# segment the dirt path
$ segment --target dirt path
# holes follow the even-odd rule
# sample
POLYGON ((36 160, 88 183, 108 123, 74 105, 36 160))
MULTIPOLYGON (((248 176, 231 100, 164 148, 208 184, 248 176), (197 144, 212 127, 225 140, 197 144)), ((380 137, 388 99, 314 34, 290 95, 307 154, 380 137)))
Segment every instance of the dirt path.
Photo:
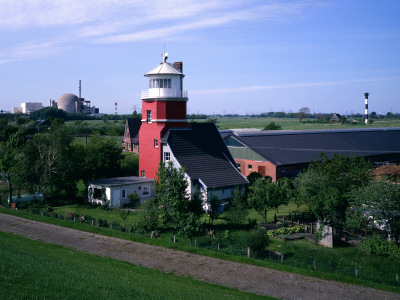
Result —
POLYGON ((73 248, 77 250, 126 261, 138 265, 193 278, 211 283, 227 286, 254 293, 286 299, 400 299, 400 294, 377 290, 370 288, 330 281, 249 265, 203 256, 196 255, 180 251, 89 233, 76 230, 38 222, 0 213, 0 230, 30 238, 73 248))

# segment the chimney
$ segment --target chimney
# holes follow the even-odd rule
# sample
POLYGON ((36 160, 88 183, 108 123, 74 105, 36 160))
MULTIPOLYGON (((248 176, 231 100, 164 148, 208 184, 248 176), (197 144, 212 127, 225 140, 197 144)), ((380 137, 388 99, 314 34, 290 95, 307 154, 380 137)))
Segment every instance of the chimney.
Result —
POLYGON ((364 93, 365 99, 365 124, 368 125, 368 99, 369 93, 364 93))
POLYGON ((81 98, 81 80, 79 80, 79 98, 81 98))
POLYGON ((174 68, 178 70, 178 71, 182 73, 183 71, 183 66, 182 62, 174 62, 173 65, 174 68))

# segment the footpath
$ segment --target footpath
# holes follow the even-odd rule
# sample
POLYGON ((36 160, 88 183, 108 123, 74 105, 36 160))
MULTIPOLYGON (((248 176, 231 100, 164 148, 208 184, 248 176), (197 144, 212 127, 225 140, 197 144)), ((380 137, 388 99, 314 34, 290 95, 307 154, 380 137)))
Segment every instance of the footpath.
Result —
POLYGON ((0 214, 0 230, 33 239, 60 245, 93 254, 125 261, 138 265, 171 273, 180 276, 188 276, 198 280, 234 288, 244 291, 285 299, 400 299, 400 294, 355 285, 309 277, 291 273, 204 256, 197 255, 181 251, 159 247, 81 231, 29 220, 5 214, 0 214))

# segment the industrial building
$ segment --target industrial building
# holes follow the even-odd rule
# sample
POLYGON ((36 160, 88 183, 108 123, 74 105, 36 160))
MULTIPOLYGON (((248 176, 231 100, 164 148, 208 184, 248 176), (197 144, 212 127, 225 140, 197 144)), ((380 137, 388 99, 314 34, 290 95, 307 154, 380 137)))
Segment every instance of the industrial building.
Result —
POLYGON ((268 176, 275 180, 284 177, 294 177, 308 166, 312 160, 317 160, 320 154, 324 153, 330 157, 335 154, 352 154, 364 157, 377 165, 400 162, 400 128, 363 128, 361 129, 323 130, 272 131, 243 131, 221 130, 220 133, 233 156, 242 174, 246 176, 255 171, 264 176, 268 176))
POLYGON ((20 107, 15 107, 13 108, 13 112, 14 114, 17 113, 29 114, 34 111, 39 110, 43 108, 43 106, 41 102, 25 102, 20 104, 20 107))

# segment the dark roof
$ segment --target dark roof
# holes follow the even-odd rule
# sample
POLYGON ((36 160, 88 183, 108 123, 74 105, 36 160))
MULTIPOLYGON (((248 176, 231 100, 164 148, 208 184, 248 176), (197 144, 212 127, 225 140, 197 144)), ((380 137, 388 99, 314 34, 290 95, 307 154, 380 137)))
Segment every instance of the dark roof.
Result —
POLYGON ((138 183, 146 183, 151 182, 151 184, 154 180, 152 179, 135 176, 130 176, 128 177, 119 177, 103 179, 93 180, 94 181, 89 181, 89 184, 91 184, 109 187, 113 186, 117 186, 128 185, 138 183))
POLYGON ((163 139, 163 143, 167 142, 169 145, 173 154, 183 168, 184 167, 187 174, 193 180, 201 179, 208 188, 239 185, 248 183, 247 179, 244 178, 237 169, 234 160, 219 133, 214 123, 192 123, 190 128, 180 129, 170 129, 163 139))
MULTIPOLYGON (((126 121, 126 126, 129 128, 130 140, 131 143, 138 144, 139 142, 139 132, 141 124, 142 124, 141 119, 137 118, 127 118, 126 121)), ((123 141, 125 141, 124 139, 123 141)))
POLYGON ((256 133, 247 134, 233 133, 232 136, 263 157, 276 165, 286 165, 308 163, 313 159, 317 159, 319 154, 322 152, 330 156, 334 154, 344 154, 351 153, 366 157, 370 157, 389 154, 400 154, 400 128, 380 128, 378 129, 358 129, 336 130, 285 131, 256 133))

